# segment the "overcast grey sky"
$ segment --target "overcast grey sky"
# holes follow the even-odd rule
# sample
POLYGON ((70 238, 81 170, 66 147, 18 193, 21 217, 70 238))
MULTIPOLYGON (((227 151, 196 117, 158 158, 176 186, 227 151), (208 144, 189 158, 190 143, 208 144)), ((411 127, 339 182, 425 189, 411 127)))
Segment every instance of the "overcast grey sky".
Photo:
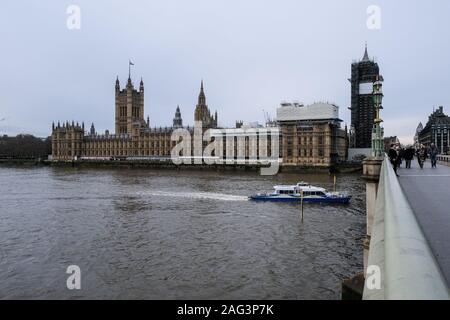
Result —
POLYGON ((274 115, 280 101, 298 100, 303 102, 330 101, 340 106, 340 117, 350 124, 350 85, 349 81, 351 60, 361 59, 367 41, 370 56, 375 58, 385 79, 384 90, 385 95, 383 112, 385 135, 397 135, 405 142, 409 142, 419 121, 425 122, 433 107, 443 104, 445 112, 450 113, 450 0, 412 1, 319 0, 314 1, 284 0, 271 1, 257 0, 198 0, 122 1, 100 0, 36 1, 2 1, 0 5, 0 36, 2 43, 0 57, 0 134, 32 133, 41 136, 50 135, 51 121, 68 120, 95 122, 98 131, 114 130, 114 84, 117 74, 123 86, 128 74, 128 59, 133 60, 132 78, 136 85, 143 76, 146 91, 145 108, 152 125, 170 126, 176 107, 179 103, 184 122, 191 125, 201 79, 204 78, 207 102, 212 110, 218 110, 220 126, 233 126, 236 119, 263 122, 263 109, 274 115), (81 30, 69 30, 66 25, 68 5, 77 4, 81 10, 81 30), (381 30, 371 30, 366 27, 368 5, 378 5, 381 9, 381 30))

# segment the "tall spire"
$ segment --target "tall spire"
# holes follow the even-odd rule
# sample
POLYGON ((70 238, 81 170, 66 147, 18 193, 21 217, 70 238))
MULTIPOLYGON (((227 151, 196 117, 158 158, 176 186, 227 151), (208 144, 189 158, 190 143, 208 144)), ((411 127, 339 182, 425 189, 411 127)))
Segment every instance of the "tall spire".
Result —
POLYGON ((198 100, 198 104, 201 105, 205 105, 206 103, 206 99, 204 91, 203 80, 202 78, 201 83, 201 87, 199 96, 198 100))
POLYGON ((116 91, 119 91, 120 89, 120 85, 119 80, 117 75, 115 87, 116 91))
POLYGON ((368 55, 367 46, 367 41, 365 45, 365 50, 364 55, 362 61, 370 61, 370 59, 368 55))
POLYGON ((174 119, 173 120, 173 128, 182 128, 182 121, 181 114, 179 106, 177 106, 174 119))
POLYGON ((95 130, 94 123, 92 123, 90 130, 90 134, 91 136, 95 136, 95 130))

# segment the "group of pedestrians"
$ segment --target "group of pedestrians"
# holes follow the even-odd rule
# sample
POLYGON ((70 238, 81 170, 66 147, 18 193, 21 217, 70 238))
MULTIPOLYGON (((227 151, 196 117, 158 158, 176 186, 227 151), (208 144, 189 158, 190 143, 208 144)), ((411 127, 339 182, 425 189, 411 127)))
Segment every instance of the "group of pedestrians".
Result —
POLYGON ((411 166, 411 161, 416 157, 419 165, 422 170, 425 162, 428 157, 429 157, 431 161, 431 167, 436 168, 437 161, 437 157, 439 153, 438 149, 433 142, 428 148, 422 144, 419 147, 415 148, 412 145, 406 148, 402 148, 399 143, 396 144, 392 144, 388 153, 388 156, 396 174, 398 177, 397 169, 401 167, 404 159, 405 163, 405 167, 410 170, 411 166))

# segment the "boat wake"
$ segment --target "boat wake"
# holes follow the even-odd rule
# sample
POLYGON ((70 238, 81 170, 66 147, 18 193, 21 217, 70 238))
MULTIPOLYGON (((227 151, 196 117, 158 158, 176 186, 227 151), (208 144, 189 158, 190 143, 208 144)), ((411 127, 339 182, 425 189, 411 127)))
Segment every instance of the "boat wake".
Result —
POLYGON ((199 199, 205 199, 223 201, 247 201, 249 197, 243 196, 224 194, 219 193, 201 192, 175 192, 153 191, 148 192, 141 192, 140 194, 143 196, 147 196, 170 197, 184 198, 199 199))

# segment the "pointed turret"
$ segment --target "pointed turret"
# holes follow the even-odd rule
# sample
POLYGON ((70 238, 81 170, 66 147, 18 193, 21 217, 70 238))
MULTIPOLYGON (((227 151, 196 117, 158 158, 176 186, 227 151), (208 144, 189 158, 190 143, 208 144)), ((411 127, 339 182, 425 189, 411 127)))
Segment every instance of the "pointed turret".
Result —
POLYGON ((201 86, 199 95, 198 99, 198 103, 195 109, 194 114, 194 121, 198 122, 202 122, 203 129, 204 128, 212 128, 216 127, 216 122, 213 115, 211 114, 209 109, 206 103, 206 97, 204 91, 203 79, 201 82, 201 86))
POLYGON ((95 130, 94 123, 92 123, 91 126, 90 131, 90 135, 93 136, 95 135, 95 130))
POLYGON ((203 80, 201 80, 201 85, 198 101, 198 105, 206 105, 206 97, 204 91, 203 80))
POLYGON ((127 88, 133 88, 133 86, 130 76, 127 81, 127 88))
POLYGON ((182 121, 181 114, 179 106, 177 106, 174 119, 173 120, 173 127, 176 128, 182 128, 182 121))
POLYGON ((119 80, 117 75, 115 86, 115 90, 118 91, 120 91, 120 85, 119 80))
POLYGON ((140 85, 140 91, 143 92, 144 90, 144 85, 142 77, 141 76, 140 85))
POLYGON ((370 59, 368 53, 367 47, 367 43, 366 42, 364 55, 362 61, 370 61, 370 59))

